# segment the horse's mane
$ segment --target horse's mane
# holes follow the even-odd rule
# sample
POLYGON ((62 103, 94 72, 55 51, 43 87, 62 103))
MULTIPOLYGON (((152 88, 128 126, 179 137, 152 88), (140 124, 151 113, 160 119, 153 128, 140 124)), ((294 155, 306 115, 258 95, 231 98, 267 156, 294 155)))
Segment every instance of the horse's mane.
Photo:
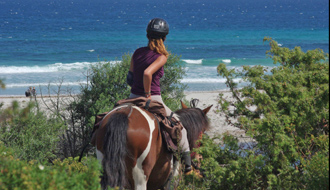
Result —
POLYGON ((209 122, 207 117, 200 108, 196 108, 199 101, 198 99, 192 99, 190 103, 191 108, 181 109, 175 112, 179 117, 179 118, 183 125, 186 129, 190 147, 191 151, 193 149, 192 148, 196 147, 196 142, 201 134, 209 128, 209 122))

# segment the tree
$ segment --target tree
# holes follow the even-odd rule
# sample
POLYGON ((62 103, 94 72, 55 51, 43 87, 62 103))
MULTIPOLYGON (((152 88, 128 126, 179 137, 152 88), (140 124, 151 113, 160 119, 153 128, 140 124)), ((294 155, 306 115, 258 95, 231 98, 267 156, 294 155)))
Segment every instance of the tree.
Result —
POLYGON ((279 47, 277 43, 270 38, 263 39, 269 42, 271 49, 265 53, 272 58, 276 67, 271 70, 271 74, 267 74, 267 68, 260 66, 243 66, 243 73, 227 69, 225 64, 219 64, 218 69, 219 75, 225 77, 235 100, 234 102, 226 101, 220 94, 220 112, 226 115, 229 123, 245 130, 256 142, 251 148, 241 149, 236 139, 227 135, 223 136, 224 143, 221 148, 213 145, 208 141, 203 143, 209 146, 199 150, 204 157, 203 163, 208 177, 206 178, 214 189, 224 188, 229 189, 283 188, 294 189, 329 189, 329 68, 328 55, 319 49, 311 50, 304 53, 299 46, 291 49, 279 47), (240 89, 237 88, 234 78, 241 78, 250 84, 240 89), (209 148, 214 149, 210 153, 209 148), (233 122, 236 118, 238 122, 233 122))

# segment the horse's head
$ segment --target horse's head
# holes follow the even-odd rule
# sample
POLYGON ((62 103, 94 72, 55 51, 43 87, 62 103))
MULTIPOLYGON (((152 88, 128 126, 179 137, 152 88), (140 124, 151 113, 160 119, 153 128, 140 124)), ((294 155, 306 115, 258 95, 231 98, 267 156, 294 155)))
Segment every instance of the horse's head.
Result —
POLYGON ((188 138, 190 146, 191 149, 197 146, 195 143, 205 131, 209 129, 209 121, 206 115, 210 110, 213 105, 210 106, 204 109, 197 108, 197 105, 199 101, 198 99, 192 99, 190 103, 190 108, 187 107, 181 100, 182 109, 179 110, 175 112, 178 115, 181 122, 186 129, 187 130, 188 138))
MULTIPOLYGON (((190 104, 191 108, 197 108, 197 105, 199 101, 198 99, 195 99, 191 100, 190 104)), ((213 105, 210 105, 210 106, 202 110, 202 112, 206 115, 209 111, 213 105)), ((189 107, 185 105, 183 101, 181 101, 181 102, 182 109, 186 109, 189 107)))

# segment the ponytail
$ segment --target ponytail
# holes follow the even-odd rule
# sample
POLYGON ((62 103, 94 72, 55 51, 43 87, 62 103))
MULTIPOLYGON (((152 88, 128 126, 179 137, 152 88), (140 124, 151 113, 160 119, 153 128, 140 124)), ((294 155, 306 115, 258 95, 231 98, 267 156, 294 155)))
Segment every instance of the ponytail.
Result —
POLYGON ((150 49, 151 50, 163 55, 165 55, 167 58, 169 55, 169 54, 164 44, 164 40, 162 38, 156 39, 149 38, 149 41, 148 46, 150 49))

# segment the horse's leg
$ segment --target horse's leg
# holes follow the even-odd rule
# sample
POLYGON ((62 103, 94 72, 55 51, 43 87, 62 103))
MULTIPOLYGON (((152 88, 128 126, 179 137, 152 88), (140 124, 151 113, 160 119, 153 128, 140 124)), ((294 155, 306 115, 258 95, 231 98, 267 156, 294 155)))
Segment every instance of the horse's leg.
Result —
POLYGON ((133 171, 133 176, 135 187, 134 189, 137 190, 146 190, 147 188, 146 189, 147 185, 147 180, 146 178, 141 171, 133 171))
POLYGON ((178 176, 179 172, 179 168, 180 166, 178 160, 176 159, 172 156, 171 163, 171 173, 169 177, 168 178, 168 179, 165 184, 161 189, 162 190, 175 190, 177 186, 176 181, 175 183, 174 178, 178 176))
POLYGON ((175 190, 177 188, 178 184, 177 178, 176 180, 175 178, 179 175, 180 169, 180 164, 178 160, 173 156, 172 155, 171 166, 171 173, 169 177, 168 178, 168 179, 165 184, 161 189, 162 190, 175 190))
POLYGON ((144 190, 149 189, 147 190, 153 189, 153 187, 149 187, 148 184, 151 174, 153 168, 155 164, 155 156, 152 150, 151 150, 146 158, 143 158, 142 154, 139 158, 138 158, 135 166, 132 171, 134 182, 135 190, 144 190))
MULTIPOLYGON (((156 190, 164 186, 165 186, 166 182, 167 182, 171 172, 171 159, 172 155, 171 154, 166 152, 165 154, 158 154, 159 156, 154 155, 156 156, 154 158, 158 159, 157 160, 154 166, 149 179, 148 184, 148 190, 156 190)), ((161 137, 160 140, 162 140, 161 137)))
POLYGON ((146 156, 142 155, 138 158, 137 158, 135 167, 133 168, 132 173, 133 178, 134 182, 135 190, 146 190, 147 188, 147 177, 143 168, 142 164, 146 156))

